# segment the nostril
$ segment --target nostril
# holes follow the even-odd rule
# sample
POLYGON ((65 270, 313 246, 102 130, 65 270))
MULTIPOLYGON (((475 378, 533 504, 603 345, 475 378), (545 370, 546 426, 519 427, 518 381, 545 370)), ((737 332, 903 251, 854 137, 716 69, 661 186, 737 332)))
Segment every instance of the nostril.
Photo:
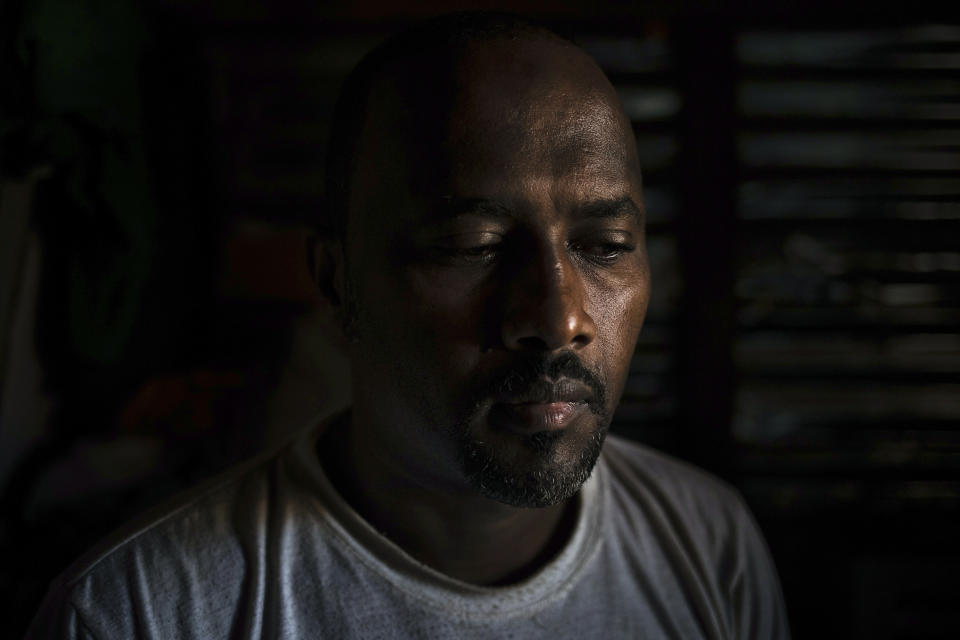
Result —
POLYGON ((512 313, 507 314, 502 325, 502 334, 503 344, 509 349, 529 351, 552 351, 566 347, 583 348, 593 340, 595 333, 595 327, 592 319, 582 308, 578 301, 566 297, 561 304, 550 300, 543 301, 537 300, 535 304, 514 308, 512 313))
POLYGON ((549 351, 550 348, 546 341, 537 336, 529 336, 525 337, 522 337, 517 340, 519 346, 524 349, 534 351, 549 351))
POLYGON ((572 341, 575 347, 583 347, 589 344, 593 339, 588 335, 581 333, 576 336, 572 341))
POLYGON ((551 251, 525 265, 521 279, 515 280, 505 293, 501 330, 503 344, 509 349, 532 351, 552 351, 568 347, 583 348, 593 340, 596 330, 592 319, 586 309, 587 284, 580 273, 557 252, 551 251))

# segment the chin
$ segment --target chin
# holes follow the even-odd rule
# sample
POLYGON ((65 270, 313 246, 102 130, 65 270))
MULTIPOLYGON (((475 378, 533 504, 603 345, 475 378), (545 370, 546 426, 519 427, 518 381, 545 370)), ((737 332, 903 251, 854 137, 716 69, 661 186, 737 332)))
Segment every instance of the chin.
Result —
POLYGON ((517 507, 540 508, 555 505, 572 497, 589 477, 600 454, 608 429, 608 421, 592 420, 592 428, 585 430, 544 430, 525 434, 509 433, 481 439, 463 432, 458 444, 459 463, 467 479, 478 492, 488 498, 517 507))

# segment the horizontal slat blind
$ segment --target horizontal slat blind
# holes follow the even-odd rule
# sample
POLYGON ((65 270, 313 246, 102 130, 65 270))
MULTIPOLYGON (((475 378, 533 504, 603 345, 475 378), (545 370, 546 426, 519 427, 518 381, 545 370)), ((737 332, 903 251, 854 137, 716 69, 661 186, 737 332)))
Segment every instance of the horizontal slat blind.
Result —
POLYGON ((797 635, 824 636, 817 620, 833 619, 836 637, 947 638, 956 607, 937 595, 950 586, 957 566, 955 514, 960 510, 960 29, 943 25, 884 29, 819 31, 745 30, 737 38, 741 75, 738 91, 741 179, 738 189, 740 240, 737 285, 737 332, 733 349, 738 381, 733 425, 742 488, 768 529, 784 577, 797 635))
POLYGON ((741 379, 733 434, 745 445, 756 447, 746 464, 767 471, 803 468, 800 460, 809 459, 816 469, 872 468, 902 471, 912 465, 930 469, 932 449, 945 474, 960 472, 960 258, 960 66, 953 49, 960 37, 957 29, 928 27, 897 30, 818 32, 745 31, 738 40, 743 76, 739 89, 742 177, 738 206, 743 225, 737 293, 739 309, 735 357, 741 379), (902 456, 882 455, 890 447, 903 450, 902 456))

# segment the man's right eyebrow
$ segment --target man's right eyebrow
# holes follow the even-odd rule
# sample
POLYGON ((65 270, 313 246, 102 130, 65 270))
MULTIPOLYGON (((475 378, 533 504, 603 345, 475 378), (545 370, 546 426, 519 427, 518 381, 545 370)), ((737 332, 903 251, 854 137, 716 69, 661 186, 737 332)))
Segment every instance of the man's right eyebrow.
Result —
POLYGON ((429 218, 435 222, 439 222, 467 215, 474 215, 501 218, 513 217, 513 211, 506 205, 500 201, 483 198, 466 198, 450 196, 445 196, 436 202, 429 213, 429 218))

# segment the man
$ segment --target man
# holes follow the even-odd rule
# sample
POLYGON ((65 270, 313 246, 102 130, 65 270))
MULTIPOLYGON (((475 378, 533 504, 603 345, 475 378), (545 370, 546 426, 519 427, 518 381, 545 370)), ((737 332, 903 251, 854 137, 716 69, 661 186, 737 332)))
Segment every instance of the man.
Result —
POLYGON ((592 60, 570 43, 535 25, 506 16, 468 14, 438 19, 388 41, 368 57, 349 79, 338 109, 329 164, 330 231, 318 245, 313 262, 318 284, 342 320, 352 365, 353 409, 320 428, 312 427, 282 449, 230 472, 132 528, 77 564, 54 585, 30 637, 157 638, 786 638, 786 622, 774 568, 748 511, 734 491, 704 473, 645 448, 606 435, 650 296, 640 170, 630 126, 610 84, 592 60))

